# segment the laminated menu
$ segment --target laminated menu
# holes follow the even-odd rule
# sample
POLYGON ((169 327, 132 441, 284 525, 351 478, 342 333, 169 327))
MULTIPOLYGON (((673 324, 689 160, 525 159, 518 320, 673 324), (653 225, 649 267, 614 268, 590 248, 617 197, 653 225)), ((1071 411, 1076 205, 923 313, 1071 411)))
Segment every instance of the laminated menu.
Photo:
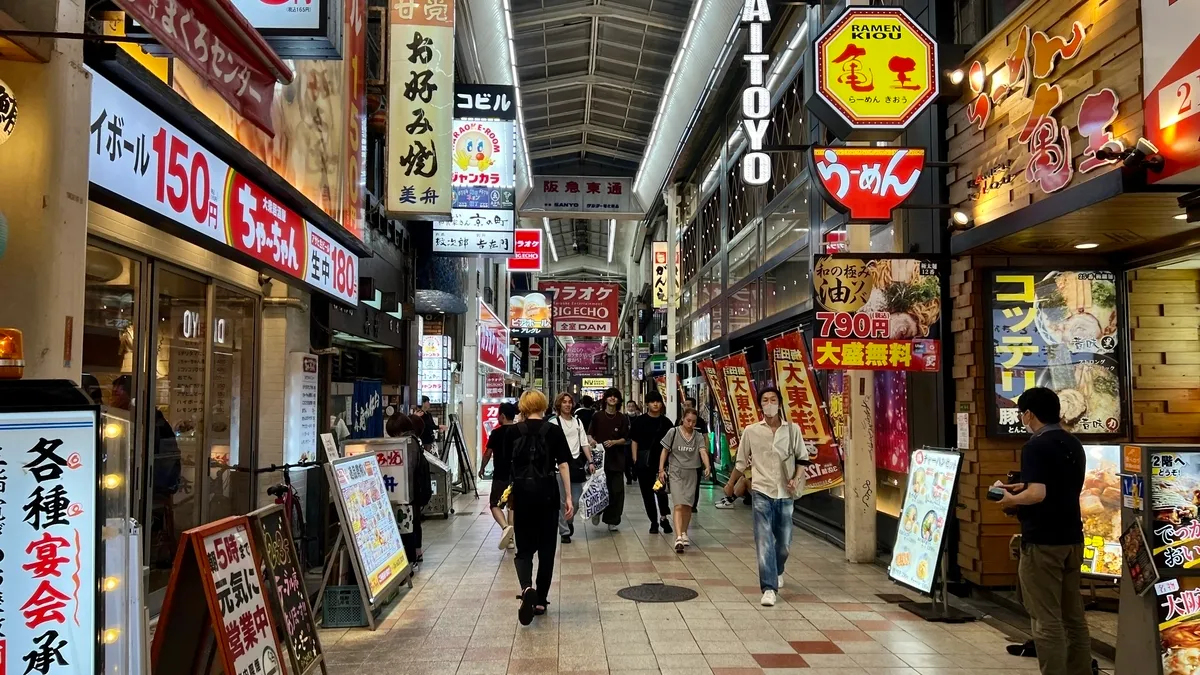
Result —
POLYGON ((922 448, 913 453, 908 475, 907 488, 888 575, 893 580, 927 594, 931 592, 949 515, 953 502, 962 456, 957 451, 922 448))
POLYGON ((343 530, 348 538, 369 602, 373 604, 383 591, 400 578, 408 563, 396 520, 390 504, 381 469, 375 455, 369 453, 335 461, 330 465, 337 486, 336 497, 343 523, 343 530))

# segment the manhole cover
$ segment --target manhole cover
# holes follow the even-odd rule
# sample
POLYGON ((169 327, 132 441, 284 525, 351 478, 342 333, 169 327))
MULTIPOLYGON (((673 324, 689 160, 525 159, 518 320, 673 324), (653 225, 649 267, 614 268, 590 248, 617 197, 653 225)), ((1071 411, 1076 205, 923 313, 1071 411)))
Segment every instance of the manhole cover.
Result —
POLYGON ((620 590, 617 594, 621 598, 638 602, 660 603, 669 602, 681 602, 690 600, 698 597, 698 592, 690 588, 668 585, 661 583, 647 583, 636 586, 628 587, 620 590))

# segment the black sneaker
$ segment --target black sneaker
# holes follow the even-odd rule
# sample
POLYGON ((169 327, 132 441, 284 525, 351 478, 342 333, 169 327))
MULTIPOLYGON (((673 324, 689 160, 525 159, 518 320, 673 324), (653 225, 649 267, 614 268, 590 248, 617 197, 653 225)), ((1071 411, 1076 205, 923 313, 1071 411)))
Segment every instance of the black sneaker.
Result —
POLYGON ((743 503, 748 506, 751 506, 752 504, 751 496, 748 494, 743 497, 743 503))
POLYGON ((658 523, 652 522, 649 529, 649 534, 659 534, 659 527, 658 523))
POLYGON ((574 525, 573 522, 572 523, 568 523, 569 532, 569 536, 573 536, 575 531, 574 525))
POLYGON ((564 544, 570 544, 572 540, 571 541, 571 536, 567 535, 563 535, 562 537, 561 535, 561 543, 564 544))
POLYGON ((665 517, 661 519, 661 527, 663 532, 670 535, 673 531, 668 518, 665 517))

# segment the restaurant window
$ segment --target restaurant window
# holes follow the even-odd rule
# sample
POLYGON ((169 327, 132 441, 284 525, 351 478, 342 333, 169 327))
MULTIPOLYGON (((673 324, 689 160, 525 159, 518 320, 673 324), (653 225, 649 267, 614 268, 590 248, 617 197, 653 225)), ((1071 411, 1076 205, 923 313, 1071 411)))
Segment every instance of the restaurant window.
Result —
POLYGON ((257 298, 219 286, 215 289, 214 314, 211 335, 212 361, 212 386, 210 406, 208 469, 210 484, 208 497, 209 509, 206 519, 212 520, 248 512, 253 502, 250 455, 249 449, 253 447, 254 413, 254 375, 256 359, 256 318, 257 298))
POLYGON ((761 260, 756 228, 752 228, 740 240, 733 244, 729 257, 729 285, 735 285, 746 277, 761 264, 761 260))
POLYGON ((808 248, 806 247, 768 272, 764 277, 764 300, 765 316, 769 317, 797 306, 811 302, 811 288, 809 255, 808 248))
POLYGON ((758 321, 761 317, 759 294, 759 285, 757 281, 749 284, 731 294, 729 298, 729 319, 728 326, 730 333, 746 327, 758 321))
POLYGON ((783 252, 798 241, 807 241, 809 234, 808 197, 809 192, 807 183, 794 191, 790 199, 765 221, 764 242, 764 260, 769 260, 774 256, 783 252))

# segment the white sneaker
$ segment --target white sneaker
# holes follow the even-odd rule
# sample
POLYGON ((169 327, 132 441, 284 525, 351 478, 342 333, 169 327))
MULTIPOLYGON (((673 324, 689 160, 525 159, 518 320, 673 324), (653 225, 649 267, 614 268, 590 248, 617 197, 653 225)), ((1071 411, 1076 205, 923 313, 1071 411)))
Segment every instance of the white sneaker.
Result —
POLYGON ((618 531, 618 527, 617 525, 609 524, 608 527, 608 531, 611 532, 616 532, 618 531))
POLYGON ((776 604, 777 596, 776 591, 772 590, 766 590, 763 594, 761 601, 761 605, 767 607, 772 607, 776 604))
POLYGON ((689 547, 690 545, 690 540, 687 533, 686 532, 679 536, 682 540, 685 547, 689 547))
POLYGON ((514 530, 513 526, 508 526, 502 529, 502 535, 499 542, 498 547, 499 550, 505 550, 513 546, 514 530))
POLYGON ((735 506, 735 500, 730 499, 728 496, 723 497, 717 502, 713 505, 717 509, 733 509, 735 506))

